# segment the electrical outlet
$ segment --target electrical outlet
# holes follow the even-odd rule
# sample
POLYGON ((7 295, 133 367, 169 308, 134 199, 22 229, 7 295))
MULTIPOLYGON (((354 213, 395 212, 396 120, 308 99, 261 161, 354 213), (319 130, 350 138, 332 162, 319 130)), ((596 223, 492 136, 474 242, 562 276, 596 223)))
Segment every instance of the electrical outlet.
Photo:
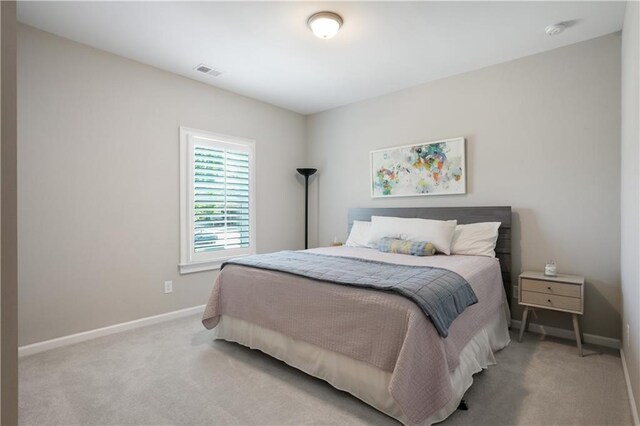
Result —
POLYGON ((172 281, 165 281, 164 284, 164 292, 165 294, 172 293, 173 291, 173 285, 172 281))
POLYGON ((518 300, 519 296, 519 289, 518 285, 513 285, 512 288, 512 299, 518 300))
POLYGON ((627 347, 627 349, 630 345, 630 327, 629 323, 626 324, 625 333, 625 347, 627 347))

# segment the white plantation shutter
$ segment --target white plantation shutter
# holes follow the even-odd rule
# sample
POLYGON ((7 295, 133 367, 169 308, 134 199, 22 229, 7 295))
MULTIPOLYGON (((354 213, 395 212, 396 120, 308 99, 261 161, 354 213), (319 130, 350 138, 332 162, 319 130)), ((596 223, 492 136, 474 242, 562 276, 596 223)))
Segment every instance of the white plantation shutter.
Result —
POLYGON ((183 174, 186 170, 186 183, 183 176, 183 185, 189 186, 183 189, 187 196, 183 198, 182 226, 184 235, 181 257, 181 271, 190 273, 192 269, 203 270, 218 266, 221 260, 240 255, 255 253, 255 244, 253 184, 253 159, 254 145, 253 141, 188 129, 181 129, 181 144, 188 164, 183 165, 183 174))
POLYGON ((249 198, 249 153, 218 149, 195 145, 194 150, 194 230, 194 249, 196 253, 234 248, 246 248, 250 245, 249 198))

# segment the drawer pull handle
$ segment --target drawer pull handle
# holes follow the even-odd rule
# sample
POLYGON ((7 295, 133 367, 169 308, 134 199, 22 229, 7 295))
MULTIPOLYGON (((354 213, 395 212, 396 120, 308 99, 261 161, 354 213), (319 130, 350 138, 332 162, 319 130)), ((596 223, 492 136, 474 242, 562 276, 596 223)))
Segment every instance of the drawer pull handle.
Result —
POLYGON ((547 289, 551 291, 552 290, 551 287, 547 287, 549 288, 547 289))
POLYGON ((548 301, 548 303, 552 304, 552 302, 549 298, 548 301))

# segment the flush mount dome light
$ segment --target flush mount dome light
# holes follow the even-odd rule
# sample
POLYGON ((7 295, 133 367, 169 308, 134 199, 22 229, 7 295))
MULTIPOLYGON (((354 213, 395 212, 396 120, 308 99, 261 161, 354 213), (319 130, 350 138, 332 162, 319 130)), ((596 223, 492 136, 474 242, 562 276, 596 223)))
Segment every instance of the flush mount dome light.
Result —
POLYGON ((341 17, 335 13, 326 11, 324 12, 319 12, 312 15, 307 22, 308 26, 317 37, 323 39, 330 39, 336 35, 343 23, 343 21, 341 17))

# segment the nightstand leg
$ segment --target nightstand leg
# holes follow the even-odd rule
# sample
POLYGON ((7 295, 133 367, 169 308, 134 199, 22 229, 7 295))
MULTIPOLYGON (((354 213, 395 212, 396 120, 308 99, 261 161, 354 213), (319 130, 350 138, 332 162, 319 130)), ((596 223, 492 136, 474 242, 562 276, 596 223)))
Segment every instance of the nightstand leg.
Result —
POLYGON ((529 310, 529 306, 525 306, 521 323, 521 327, 519 337, 519 342, 521 342, 523 337, 524 329, 525 331, 529 310))
POLYGON ((572 316, 573 320, 573 324, 578 350, 579 356, 581 357, 583 356, 582 351, 582 347, 581 336, 578 319, 578 315, 577 314, 573 314, 572 316))

